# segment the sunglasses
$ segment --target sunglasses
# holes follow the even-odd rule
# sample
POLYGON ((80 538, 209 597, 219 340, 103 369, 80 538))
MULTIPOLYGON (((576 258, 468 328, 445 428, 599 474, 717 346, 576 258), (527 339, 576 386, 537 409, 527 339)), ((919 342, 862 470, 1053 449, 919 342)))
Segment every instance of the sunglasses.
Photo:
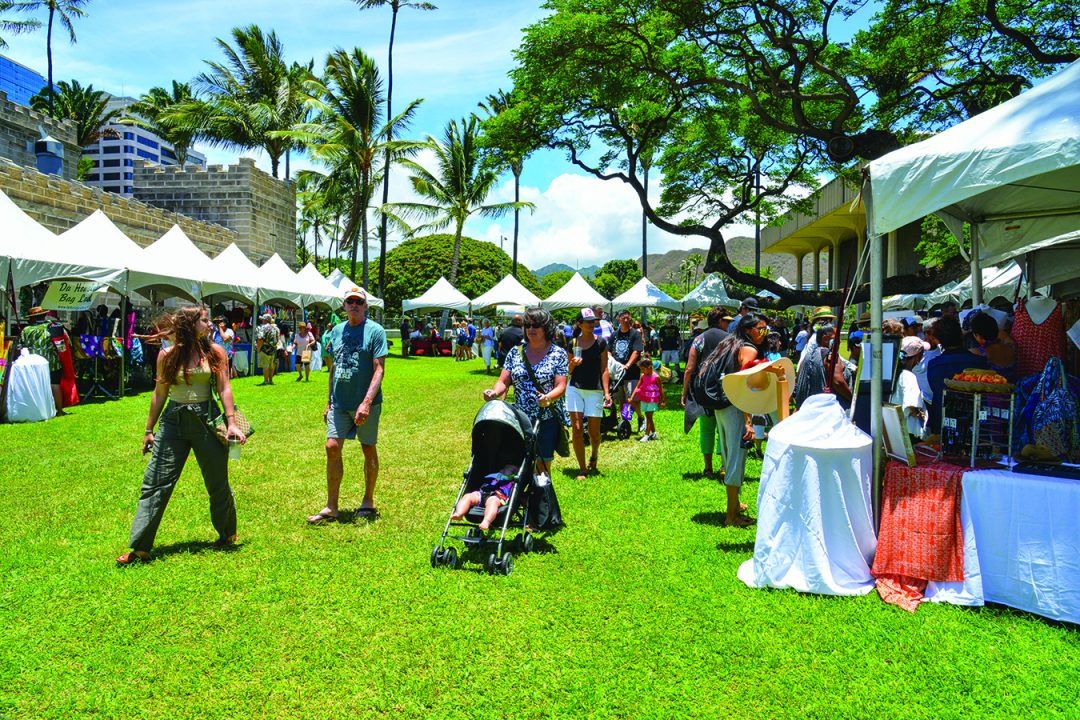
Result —
POLYGON ((524 323, 524 327, 528 329, 541 329, 546 326, 542 323, 529 323, 524 323))
POLYGON ((364 299, 350 298, 345 300, 345 305, 357 305, 361 306, 367 303, 364 299))

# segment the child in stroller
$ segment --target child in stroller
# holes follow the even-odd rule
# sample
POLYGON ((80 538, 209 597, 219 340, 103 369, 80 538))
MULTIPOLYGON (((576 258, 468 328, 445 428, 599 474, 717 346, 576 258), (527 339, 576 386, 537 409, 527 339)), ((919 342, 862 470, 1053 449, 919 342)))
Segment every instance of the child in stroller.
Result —
POLYGON ((483 477, 488 481, 478 489, 464 494, 458 502, 454 512, 451 516, 451 520, 459 520, 465 517, 470 509, 478 505, 482 505, 484 509, 483 519, 477 526, 479 530, 486 532, 494 521, 500 508, 507 503, 512 492, 518 470, 518 466, 511 464, 506 464, 500 471, 489 474, 483 477))

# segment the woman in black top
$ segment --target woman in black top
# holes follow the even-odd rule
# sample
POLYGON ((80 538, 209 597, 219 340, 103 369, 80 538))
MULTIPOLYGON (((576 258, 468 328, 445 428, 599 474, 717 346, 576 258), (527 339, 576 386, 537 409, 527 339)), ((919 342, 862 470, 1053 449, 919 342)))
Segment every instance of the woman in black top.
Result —
POLYGON ((588 474, 597 472, 598 452, 601 440, 600 422, 604 409, 612 405, 609 390, 608 355, 606 342, 593 333, 597 321, 593 309, 585 308, 578 314, 569 366, 570 377, 566 393, 567 407, 570 415, 573 447, 579 466, 578 479, 585 479, 588 474), (588 421, 591 457, 587 468, 585 463, 584 440, 584 420, 587 416, 588 421))

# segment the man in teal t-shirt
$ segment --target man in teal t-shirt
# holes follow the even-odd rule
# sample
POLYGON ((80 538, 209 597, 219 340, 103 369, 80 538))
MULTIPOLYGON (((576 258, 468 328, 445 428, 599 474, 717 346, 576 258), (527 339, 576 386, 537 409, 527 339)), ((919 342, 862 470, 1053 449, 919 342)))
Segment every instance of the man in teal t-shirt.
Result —
POLYGON ((324 336, 324 347, 333 360, 330 372, 328 402, 324 416, 327 426, 327 505, 318 513, 307 518, 312 525, 338 519, 339 490, 344 471, 342 453, 345 440, 355 438, 359 440, 364 454, 365 495, 356 515, 360 518, 373 518, 377 513, 373 497, 378 471, 377 437, 382 404, 381 383, 383 378, 385 358, 388 353, 385 331, 380 325, 366 318, 368 308, 366 294, 362 288, 353 287, 345 292, 344 307, 347 319, 324 336))

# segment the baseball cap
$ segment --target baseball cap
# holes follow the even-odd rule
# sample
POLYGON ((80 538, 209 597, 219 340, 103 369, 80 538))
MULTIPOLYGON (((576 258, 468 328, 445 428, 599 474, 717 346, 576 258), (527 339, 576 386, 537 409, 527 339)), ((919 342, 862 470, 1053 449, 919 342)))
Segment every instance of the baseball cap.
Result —
POLYGON ((367 299, 366 292, 361 288, 354 286, 346 290, 344 294, 344 298, 345 300, 356 298, 366 301, 367 299))
POLYGON ((578 314, 577 321, 596 321, 596 315, 592 308, 585 307, 581 309, 578 314))
POLYGON ((753 297, 749 297, 741 301, 741 307, 748 308, 754 310, 759 310, 759 305, 757 299, 753 297))
POLYGON ((905 357, 912 357, 929 349, 929 344, 914 336, 909 336, 904 338, 901 344, 901 350, 905 357))

